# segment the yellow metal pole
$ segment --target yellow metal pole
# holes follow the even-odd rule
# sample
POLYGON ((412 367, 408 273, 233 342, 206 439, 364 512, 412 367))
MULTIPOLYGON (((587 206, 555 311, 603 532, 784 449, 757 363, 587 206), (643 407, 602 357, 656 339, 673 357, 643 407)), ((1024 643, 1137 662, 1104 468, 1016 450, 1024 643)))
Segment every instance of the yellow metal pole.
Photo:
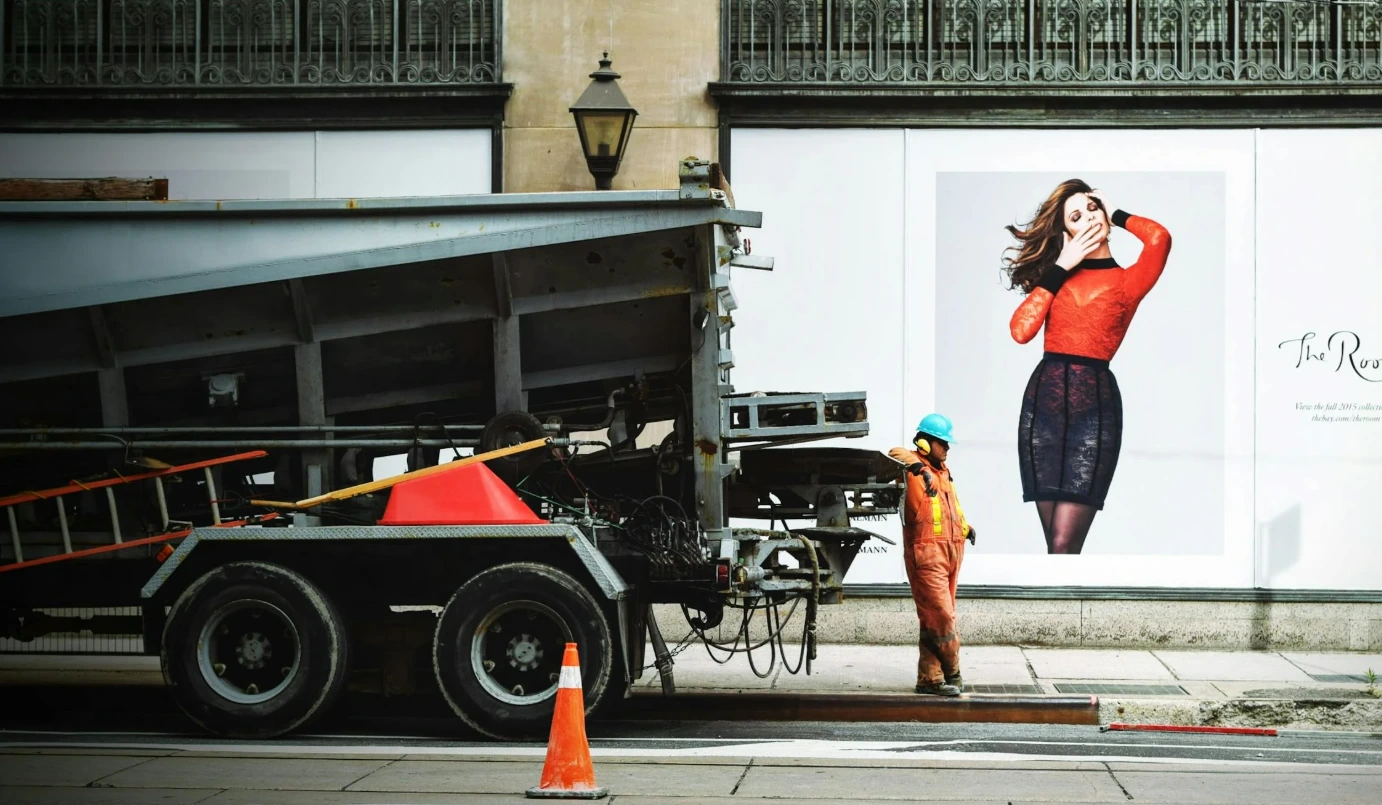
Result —
POLYGON ((550 439, 543 438, 434 466, 338 490, 322 495, 292 503, 260 500, 252 500, 250 504, 280 509, 299 510, 313 508, 324 503, 335 502, 393 487, 399 483, 478 463, 501 458, 539 448, 550 444, 550 439))

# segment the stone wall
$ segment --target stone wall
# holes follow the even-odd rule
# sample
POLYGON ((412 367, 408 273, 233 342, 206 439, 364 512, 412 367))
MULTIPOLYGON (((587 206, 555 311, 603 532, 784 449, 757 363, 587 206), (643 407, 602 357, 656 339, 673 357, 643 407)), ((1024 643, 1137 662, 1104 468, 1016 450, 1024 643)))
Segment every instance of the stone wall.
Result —
POLYGON ((506 108, 504 147, 505 192, 594 190, 594 182, 586 168, 569 108, 588 85, 603 51, 608 50, 622 90, 639 114, 614 189, 677 189, 679 160, 690 155, 714 161, 717 155, 717 117, 706 86, 718 77, 719 0, 668 3, 664 0, 505 0, 503 78, 515 86, 506 108))
MULTIPOLYGON (((964 644, 1107 648, 1176 648, 1228 650, 1382 651, 1382 603, 1334 603, 1098 600, 1068 600, 961 598, 958 602, 959 630, 964 644)), ((917 624, 913 602, 905 597, 854 598, 838 606, 820 606, 817 633, 820 643, 893 645, 910 644, 916 640, 917 624)), ((658 606, 658 618, 668 642, 674 646, 688 631, 679 608, 658 606)), ((726 610, 727 624, 718 628, 719 640, 730 642, 739 624, 737 611, 726 610)), ((787 642, 799 641, 803 609, 784 630, 787 642)), ((764 633, 761 617, 751 631, 760 641, 764 633)))

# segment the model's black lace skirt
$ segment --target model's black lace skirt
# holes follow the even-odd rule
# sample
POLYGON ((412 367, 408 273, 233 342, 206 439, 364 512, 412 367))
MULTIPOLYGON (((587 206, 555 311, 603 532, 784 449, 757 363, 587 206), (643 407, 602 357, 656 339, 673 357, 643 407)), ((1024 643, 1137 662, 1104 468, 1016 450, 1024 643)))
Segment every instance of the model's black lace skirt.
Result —
POLYGON ((1067 501, 1091 505, 1102 510, 1115 471, 1121 446, 1122 424, 1122 402, 1117 383, 1105 360, 1047 352, 1032 374, 1024 394, 1019 425, 1018 446, 1024 501, 1067 501))

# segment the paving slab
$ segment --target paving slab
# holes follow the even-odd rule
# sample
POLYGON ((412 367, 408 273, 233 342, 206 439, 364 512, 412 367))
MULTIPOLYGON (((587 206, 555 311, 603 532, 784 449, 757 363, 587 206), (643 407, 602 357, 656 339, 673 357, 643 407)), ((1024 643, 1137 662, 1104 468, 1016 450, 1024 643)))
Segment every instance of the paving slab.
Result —
POLYGON ((0 801, 8 805, 196 805, 219 793, 216 789, 185 789, 171 790, 149 789, 123 789, 45 786, 41 787, 22 787, 0 786, 0 801))
MULTIPOLYGON (((736 655, 726 664, 717 664, 707 653, 705 647, 695 645, 675 657, 673 675, 678 688, 723 689, 770 689, 774 680, 781 672, 781 657, 765 679, 755 675, 744 655, 736 655)), ((660 676, 654 669, 646 672, 637 685, 648 688, 661 688, 660 676)), ((767 672, 769 657, 766 646, 754 652, 754 661, 760 673, 767 672)), ((652 664, 653 656, 650 650, 646 655, 646 664, 652 664)), ((717 651, 716 656, 723 659, 726 654, 717 651)), ((796 655, 790 656, 795 666, 796 655)))
MULTIPOLYGON (((830 647, 829 655, 813 661, 810 676, 804 670, 797 674, 790 674, 784 670, 776 676, 773 687, 777 689, 803 691, 869 691, 902 692, 911 691, 915 685, 916 674, 917 648, 908 646, 880 646, 843 645, 830 647)), ((789 659, 795 668, 798 655, 792 646, 788 646, 789 659)))
POLYGON ((1059 679, 1112 680, 1169 680, 1173 678, 1171 673, 1150 651, 1075 649, 1023 649, 1023 653, 1041 680, 1059 679))
POLYGON ((135 756, 76 755, 2 755, 0 759, 0 782, 8 786, 84 786, 126 769, 157 759, 135 756))
POLYGON ((1183 680, 1309 682, 1313 681, 1306 673, 1278 654, 1271 653, 1195 651, 1158 651, 1153 654, 1169 667, 1176 677, 1183 680))
MULTIPOLYGON (((305 792, 227 791, 203 801, 200 805, 496 805, 500 803, 533 803, 522 794, 458 794, 424 793, 389 794, 345 792, 305 792)), ((686 805, 687 800, 682 799, 680 805, 686 805)))
POLYGON ((169 756, 179 752, 175 749, 160 749, 117 747, 29 747, 21 745, 8 746, 0 744, 0 755, 14 754, 35 755, 87 755, 149 757, 169 756))
MULTIPOLYGON (((349 792, 426 792, 481 794, 518 794, 540 782, 543 761, 539 758, 527 763, 494 764, 468 761, 401 761, 369 775, 348 787, 349 792)), ((671 764, 626 763, 622 764, 602 764, 596 768, 597 784, 620 794, 662 795, 671 790, 684 797, 729 796, 743 773, 744 764, 671 764)))
MULTIPOLYGON (((921 792, 902 801, 909 803, 943 803, 947 805, 1058 805, 1050 800, 1023 799, 1019 800, 975 800, 933 799, 921 792)), ((732 798, 696 799, 697 805, 744 805, 748 803, 760 803, 776 805, 783 803, 782 798, 770 797, 765 798, 736 796, 732 798)), ((619 796, 616 805, 687 805, 688 801, 684 798, 666 797, 619 796)), ((897 802, 897 800, 796 797, 791 802, 808 803, 828 803, 832 805, 874 805, 881 801, 897 802)), ((1125 799, 1082 803, 1082 805, 1129 805, 1125 799)))
POLYGON ((837 800, 846 796, 858 798, 862 795, 874 800, 895 799, 915 800, 920 797, 933 800, 1012 801, 1026 799, 1078 803, 1127 801, 1107 771, 1055 771, 978 769, 890 769, 884 773, 875 768, 812 768, 795 769, 753 766, 749 769, 736 793, 736 798, 768 797, 790 799, 808 798, 837 800))
POLYGON ((1328 774, 1276 773, 1255 771, 1204 773, 1119 772, 1115 775, 1133 801, 1177 805, 1260 805, 1264 803, 1278 805, 1377 805, 1379 798, 1378 777, 1370 775, 1351 774, 1337 769, 1328 774))
POLYGON ((102 782, 115 787, 136 788, 194 788, 339 791, 369 774, 389 765, 392 761, 242 757, 234 758, 165 757, 149 760, 141 765, 106 777, 102 782))
POLYGON ((961 668, 967 684, 986 684, 1029 685, 1036 684, 1027 665, 1027 660, 1021 648, 1016 646, 974 646, 961 648, 961 668))
POLYGON ((1364 676, 1369 669, 1379 676, 1379 681, 1382 682, 1382 654, 1326 653, 1281 652, 1283 657, 1308 674, 1319 675, 1347 675, 1364 676))

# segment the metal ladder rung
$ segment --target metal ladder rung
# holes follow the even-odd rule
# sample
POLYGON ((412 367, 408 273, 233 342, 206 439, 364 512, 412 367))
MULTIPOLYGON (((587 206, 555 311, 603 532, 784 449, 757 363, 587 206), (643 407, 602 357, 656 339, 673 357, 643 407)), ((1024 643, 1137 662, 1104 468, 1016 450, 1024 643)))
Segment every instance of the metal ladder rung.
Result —
POLYGON ((23 556, 22 545, 13 506, 8 506, 6 509, 10 531, 16 562, 24 562, 23 556))

